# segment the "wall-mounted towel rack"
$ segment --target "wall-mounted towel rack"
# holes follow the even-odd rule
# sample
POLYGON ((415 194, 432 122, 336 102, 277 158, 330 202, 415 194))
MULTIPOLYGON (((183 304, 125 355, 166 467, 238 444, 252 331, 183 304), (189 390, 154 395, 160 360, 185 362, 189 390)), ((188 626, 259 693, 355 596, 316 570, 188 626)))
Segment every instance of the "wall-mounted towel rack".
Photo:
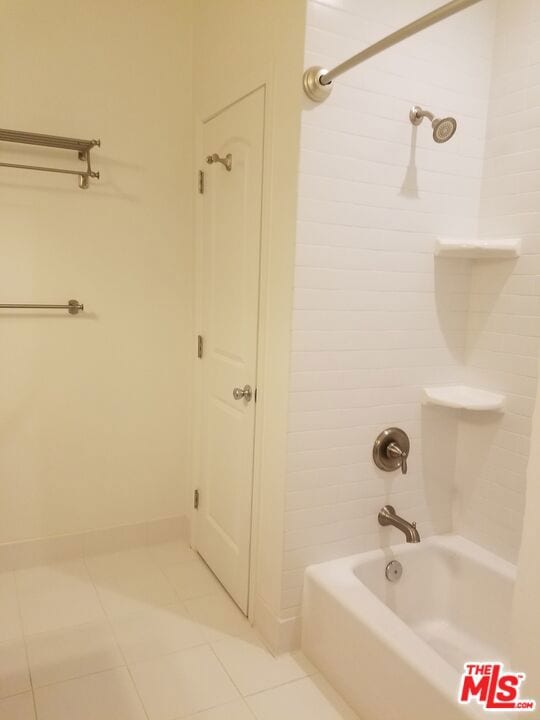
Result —
POLYGON ((0 304, 0 309, 67 309, 70 314, 75 315, 79 313, 79 311, 84 311, 84 305, 77 300, 72 299, 66 304, 0 304))
POLYGON ((92 170, 90 153, 91 149, 102 144, 99 139, 87 140, 12 130, 0 129, 0 141, 70 150, 77 151, 79 160, 86 162, 86 169, 83 171, 13 163, 0 162, 0 167, 4 167, 75 175, 79 176, 79 187, 86 190, 89 186, 89 178, 99 179, 100 173, 92 170))

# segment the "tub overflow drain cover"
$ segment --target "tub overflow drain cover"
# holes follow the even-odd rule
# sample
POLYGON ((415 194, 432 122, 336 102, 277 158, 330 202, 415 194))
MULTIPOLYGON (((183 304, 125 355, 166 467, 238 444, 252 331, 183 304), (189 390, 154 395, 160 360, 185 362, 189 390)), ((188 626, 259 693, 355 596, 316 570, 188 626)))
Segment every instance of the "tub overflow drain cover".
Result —
POLYGON ((397 582, 401 577, 403 572, 403 568, 401 563, 397 560, 393 560, 387 564, 385 572, 386 577, 388 581, 393 582, 397 582))

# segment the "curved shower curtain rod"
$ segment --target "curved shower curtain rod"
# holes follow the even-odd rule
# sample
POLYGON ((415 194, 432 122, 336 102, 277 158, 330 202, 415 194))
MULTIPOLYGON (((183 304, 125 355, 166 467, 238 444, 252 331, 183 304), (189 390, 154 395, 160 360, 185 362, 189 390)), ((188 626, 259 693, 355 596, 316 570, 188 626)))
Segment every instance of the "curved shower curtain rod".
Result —
POLYGON ((303 79, 304 90, 310 99, 316 102, 322 102, 330 95, 332 88, 332 81, 337 77, 373 56, 415 34, 481 1, 479 0, 453 0, 444 5, 399 29, 350 58, 329 71, 322 67, 314 66, 305 71, 303 79))

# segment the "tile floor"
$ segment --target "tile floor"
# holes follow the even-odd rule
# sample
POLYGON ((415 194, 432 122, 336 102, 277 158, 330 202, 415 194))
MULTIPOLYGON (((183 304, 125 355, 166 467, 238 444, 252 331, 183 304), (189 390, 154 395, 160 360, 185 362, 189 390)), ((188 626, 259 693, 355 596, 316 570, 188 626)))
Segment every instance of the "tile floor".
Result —
POLYGON ((354 720, 356 716, 299 652, 274 658, 204 564, 181 540, 158 545, 93 556, 70 562, 0 574, 0 720, 225 720, 354 720))

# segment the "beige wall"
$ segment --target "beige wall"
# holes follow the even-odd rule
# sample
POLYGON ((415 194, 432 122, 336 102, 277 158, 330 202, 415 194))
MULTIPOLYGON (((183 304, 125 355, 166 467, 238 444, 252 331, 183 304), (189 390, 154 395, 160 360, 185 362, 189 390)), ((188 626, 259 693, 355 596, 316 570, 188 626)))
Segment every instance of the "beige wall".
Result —
MULTIPOLYGON (((86 3, 63 0, 0 0, 0 91, 3 127, 102 139, 102 149, 94 152, 95 167, 103 177, 87 191, 78 190, 75 178, 0 169, 0 302, 63 302, 73 296, 84 302, 88 312, 75 318, 63 313, 0 313, 0 542, 66 533, 185 513, 188 470, 192 255, 191 250, 192 147, 191 66, 191 0, 121 0, 86 3)), ((0 152, 3 160, 78 166, 69 153, 32 148, 19 153, 2 142, 0 152)))
POLYGON ((255 497, 255 509, 258 531, 255 537, 254 590, 251 599, 251 613, 271 644, 278 649, 287 633, 287 623, 279 618, 283 555, 283 532, 286 464, 288 378, 295 240, 299 129, 302 92, 303 47, 305 27, 305 0, 200 0, 196 2, 194 72, 194 93, 197 124, 264 83, 266 91, 263 221, 261 336, 258 381, 257 443, 255 497))

